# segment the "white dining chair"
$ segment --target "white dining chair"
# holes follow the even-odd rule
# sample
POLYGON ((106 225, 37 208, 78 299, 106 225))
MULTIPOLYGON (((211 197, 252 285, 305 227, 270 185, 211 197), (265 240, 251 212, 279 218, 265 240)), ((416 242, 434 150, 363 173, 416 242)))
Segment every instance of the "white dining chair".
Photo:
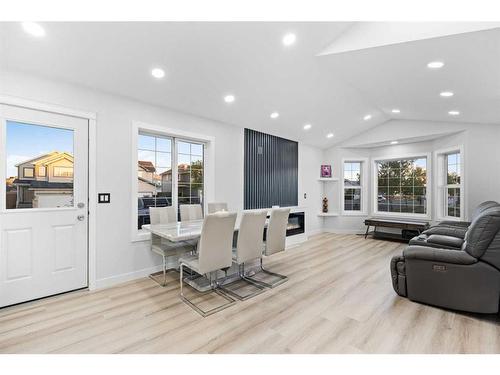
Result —
MULTIPOLYGON (((278 209, 272 209, 271 212, 266 232, 266 237, 264 255, 268 257, 274 254, 284 251, 286 246, 286 233, 290 208, 280 208, 278 209)), ((250 280, 261 284, 272 289, 288 280, 287 276, 276 273, 266 270, 263 266, 263 256, 260 259, 260 264, 261 272, 273 277, 277 280, 270 283, 258 279, 254 277, 246 277, 250 280)))
POLYGON ((164 224, 171 223, 176 221, 176 216, 175 207, 171 206, 164 207, 149 207, 150 223, 153 224, 164 224))
POLYGON ((245 263, 261 259, 264 245, 263 237, 267 215, 267 210, 258 210, 254 211, 244 211, 242 214, 237 237, 236 246, 233 252, 233 260, 238 266, 238 279, 221 287, 224 291, 241 300, 245 300, 262 293, 265 289, 262 285, 253 281, 245 276, 245 263), (249 283, 255 290, 250 293, 242 294, 242 290, 249 290, 249 283), (246 285, 242 288, 234 288, 242 282, 246 285))
POLYGON ((208 214, 209 214, 222 211, 228 211, 228 207, 227 203, 223 202, 214 202, 212 203, 208 203, 208 214))
POLYGON ((180 212, 180 219, 182 222, 186 221, 199 220, 203 219, 202 206, 199 204, 182 204, 179 206, 180 212))
POLYGON ((179 260, 180 264, 180 299, 204 317, 222 310, 233 304, 235 300, 220 290, 217 278, 217 271, 232 266, 232 243, 236 217, 236 213, 221 212, 207 215, 204 220, 200 238, 198 244, 197 254, 184 257, 179 260), (206 275, 210 282, 210 290, 204 293, 214 292, 223 297, 227 302, 207 311, 202 309, 184 295, 184 268, 186 267, 201 275, 206 275))
MULTIPOLYGON (((167 285, 166 280, 167 271, 176 270, 176 267, 168 268, 168 257, 173 256, 179 256, 185 253, 194 251, 195 248, 192 244, 184 242, 175 243, 159 237, 153 234, 151 236, 151 250, 152 252, 161 256, 163 260, 162 269, 163 279, 162 281, 158 281, 155 273, 149 275, 149 277, 160 285, 164 287, 167 285)), ((149 207, 150 221, 151 225, 163 225, 177 222, 176 221, 176 214, 175 207, 171 206, 165 207, 149 207)))

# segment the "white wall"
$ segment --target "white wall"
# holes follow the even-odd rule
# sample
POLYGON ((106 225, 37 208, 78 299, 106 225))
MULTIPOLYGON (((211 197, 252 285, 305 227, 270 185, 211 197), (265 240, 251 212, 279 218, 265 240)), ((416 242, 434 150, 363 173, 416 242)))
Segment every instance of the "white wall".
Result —
MULTIPOLYGON (((230 209, 239 210, 243 208, 243 129, 238 127, 186 114, 77 86, 47 80, 14 72, 0 71, 0 94, 13 96, 97 113, 97 192, 111 192, 111 204, 97 205, 97 285, 102 286, 148 273, 160 263, 160 259, 149 252, 148 242, 131 242, 131 179, 137 170, 131 168, 131 154, 132 150, 131 129, 133 120, 207 135, 215 137, 215 201, 227 201, 230 209)), ((317 179, 322 156, 322 150, 301 144, 299 154, 299 205, 307 206, 311 201, 314 207, 311 211, 315 212, 319 209, 314 198, 318 188, 317 179), (304 191, 308 193, 307 201, 303 199, 304 191)), ((317 232, 321 225, 316 216, 308 213, 306 222, 308 231, 317 232)))
POLYGON ((299 193, 298 206, 307 207, 306 212, 306 232, 310 235, 320 232, 322 229, 323 223, 321 218, 316 215, 321 211, 321 182, 317 182, 320 174, 320 169, 323 159, 323 150, 303 144, 299 144, 299 176, 298 189, 299 193), (306 198, 303 197, 306 193, 306 198))
MULTIPOLYGON (((463 145, 464 151, 465 176, 464 180, 466 217, 470 217, 472 210, 481 202, 487 200, 495 200, 500 201, 500 176, 499 172, 500 156, 500 126, 479 124, 430 122, 422 121, 393 120, 372 129, 348 140, 339 145, 326 150, 324 154, 325 163, 332 164, 335 175, 341 177, 342 169, 341 158, 369 157, 371 166, 371 159, 381 156, 397 156, 421 153, 431 153, 443 149, 463 145), (418 142, 390 146, 389 141, 396 140, 415 139, 419 137, 423 139, 430 137, 436 138, 418 142), (384 143, 389 146, 380 147, 370 147, 370 145, 384 143)), ((369 209, 368 215, 356 216, 342 216, 325 219, 325 230, 343 233, 358 233, 364 231, 364 219, 372 214, 372 183, 371 168, 369 168, 369 179, 370 183, 368 187, 369 209)), ((430 221, 436 220, 436 199, 434 185, 436 183, 434 163, 430 161, 431 171, 431 204, 430 221)), ((329 200, 340 203, 340 195, 341 181, 336 188, 329 192, 329 200)))

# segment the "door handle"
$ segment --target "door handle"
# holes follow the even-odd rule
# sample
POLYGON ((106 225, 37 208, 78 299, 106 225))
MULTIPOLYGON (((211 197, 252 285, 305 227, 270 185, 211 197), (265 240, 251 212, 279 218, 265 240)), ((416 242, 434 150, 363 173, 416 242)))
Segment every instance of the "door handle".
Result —
POLYGON ((83 215, 78 215, 77 218, 79 221, 83 221, 85 218, 85 216, 83 215))

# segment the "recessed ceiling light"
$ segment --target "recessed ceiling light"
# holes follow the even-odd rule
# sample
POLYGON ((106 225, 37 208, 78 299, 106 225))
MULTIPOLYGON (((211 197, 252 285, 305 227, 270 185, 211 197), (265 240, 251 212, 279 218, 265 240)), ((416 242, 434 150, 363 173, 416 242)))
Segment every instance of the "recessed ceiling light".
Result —
POLYGON ((311 129, 312 125, 310 124, 305 124, 303 127, 304 130, 307 130, 311 129))
POLYGON ((456 116, 460 115, 460 111, 456 110, 452 110, 447 113, 452 116, 456 116))
POLYGON ((292 33, 288 33, 283 37, 282 41, 285 46, 289 46, 294 44, 296 40, 296 35, 292 33))
POLYGON ((275 119, 279 117, 279 113, 278 112, 274 112, 270 114, 270 118, 275 119))
POLYGON ((390 144, 393 145, 398 144, 398 141, 391 141, 390 144))
POLYGON ((443 67, 444 65, 444 63, 440 61, 432 61, 434 62, 429 62, 427 65, 428 68, 434 69, 438 69, 443 67))
POLYGON ((153 68, 151 72, 152 76, 159 79, 164 77, 165 75, 165 71, 163 69, 159 68, 153 68))
POLYGON ((25 32, 33 36, 37 37, 41 37, 45 36, 45 31, 42 26, 37 23, 33 22, 22 22, 22 26, 25 32))
POLYGON ((334 136, 334 134, 332 133, 328 133, 326 137, 329 138, 335 137, 334 136))
POLYGON ((440 95, 442 97, 451 97, 455 94, 453 92, 449 91, 443 91, 445 92, 441 92, 440 95))
POLYGON ((366 121, 371 119, 372 117, 372 115, 370 114, 368 114, 366 115, 362 118, 366 121))
POLYGON ((398 109, 392 109, 392 111, 391 112, 396 114, 402 112, 398 109))
POLYGON ((230 94, 231 95, 227 95, 224 97, 224 101, 227 103, 231 103, 235 101, 235 96, 230 94))

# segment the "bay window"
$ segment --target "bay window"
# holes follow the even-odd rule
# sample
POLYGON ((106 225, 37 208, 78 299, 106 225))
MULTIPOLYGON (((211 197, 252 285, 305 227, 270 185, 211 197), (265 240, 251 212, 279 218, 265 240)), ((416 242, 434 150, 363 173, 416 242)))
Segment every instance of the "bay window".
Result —
POLYGON ((427 215, 428 190, 427 187, 427 157, 416 157, 414 158, 407 158, 384 160, 377 160, 375 163, 375 171, 376 175, 375 180, 376 191, 375 200, 375 212, 379 213, 398 214, 402 216, 407 215, 427 215))

